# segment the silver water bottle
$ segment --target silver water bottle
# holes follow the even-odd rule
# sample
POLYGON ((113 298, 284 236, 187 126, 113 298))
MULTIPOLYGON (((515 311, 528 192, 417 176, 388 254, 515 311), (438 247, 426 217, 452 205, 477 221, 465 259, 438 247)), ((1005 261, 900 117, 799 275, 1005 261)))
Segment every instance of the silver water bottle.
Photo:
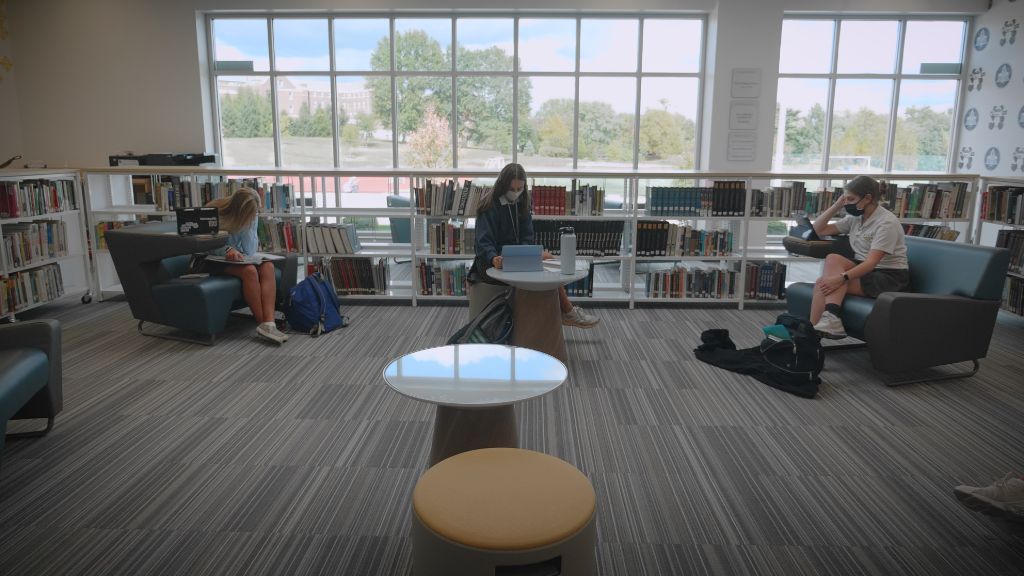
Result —
POLYGON ((576 244, 576 238, 574 228, 570 227, 562 227, 559 229, 560 239, 560 251, 561 273, 565 275, 570 275, 575 274, 576 244))

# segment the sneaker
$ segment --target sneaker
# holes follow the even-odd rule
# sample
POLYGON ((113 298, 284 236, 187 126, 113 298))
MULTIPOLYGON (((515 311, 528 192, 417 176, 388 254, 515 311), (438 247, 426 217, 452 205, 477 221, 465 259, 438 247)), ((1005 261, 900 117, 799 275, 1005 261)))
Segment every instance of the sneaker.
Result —
POLYGON ((268 324, 259 324, 256 331, 258 337, 271 341, 278 344, 282 344, 286 338, 284 334, 280 333, 276 328, 268 324))
POLYGON ((1013 519, 1024 520, 1024 480, 1011 474, 1007 474, 1004 478, 984 487, 977 487, 962 485, 955 487, 954 493, 960 502, 969 508, 993 515, 1008 517, 1013 519))
POLYGON ((822 337, 830 339, 842 339, 847 337, 844 326, 840 318, 828 311, 824 311, 818 323, 813 326, 814 330, 818 332, 822 337))
POLYGON ((573 326, 584 328, 591 328, 601 321, 597 317, 587 313, 580 306, 574 306, 570 312, 562 314, 562 325, 573 326))
POLYGON ((276 336, 280 338, 283 343, 289 339, 289 335, 278 328, 276 324, 270 328, 272 333, 276 336))

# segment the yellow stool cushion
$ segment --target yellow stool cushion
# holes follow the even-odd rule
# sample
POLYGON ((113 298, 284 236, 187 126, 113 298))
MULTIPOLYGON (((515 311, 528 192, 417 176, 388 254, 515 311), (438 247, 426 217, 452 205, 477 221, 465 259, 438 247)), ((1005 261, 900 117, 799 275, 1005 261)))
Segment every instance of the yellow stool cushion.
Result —
POLYGON ((589 522, 595 511, 595 493, 588 479, 575 467, 555 457, 537 452, 512 448, 487 448, 462 453, 444 460, 428 470, 417 483, 413 496, 413 511, 424 525, 442 537, 469 547, 491 550, 528 550, 552 545, 577 533, 589 522))

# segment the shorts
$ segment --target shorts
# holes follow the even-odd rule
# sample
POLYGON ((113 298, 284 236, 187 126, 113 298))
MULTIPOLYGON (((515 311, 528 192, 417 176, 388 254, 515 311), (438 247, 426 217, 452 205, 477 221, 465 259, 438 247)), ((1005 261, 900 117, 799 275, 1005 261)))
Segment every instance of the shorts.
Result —
POLYGON ((860 286, 865 295, 872 298, 877 298, 882 292, 897 292, 909 290, 910 284, 910 277, 908 269, 880 269, 876 268, 860 278, 860 286))

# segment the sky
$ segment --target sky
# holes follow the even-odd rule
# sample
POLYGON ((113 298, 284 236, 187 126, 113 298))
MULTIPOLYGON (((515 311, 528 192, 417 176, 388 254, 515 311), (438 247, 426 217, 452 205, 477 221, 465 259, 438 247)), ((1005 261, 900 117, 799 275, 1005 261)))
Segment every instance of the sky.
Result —
POLYGON ((384 372, 389 376, 396 376, 398 372, 398 363, 401 362, 402 375, 406 377, 450 378, 455 376, 455 361, 458 354, 459 376, 466 379, 507 380, 512 377, 514 359, 515 378, 519 381, 554 380, 560 381, 566 377, 565 367, 557 360, 545 354, 528 349, 497 345, 468 345, 436 347, 408 354, 388 365, 384 372))

